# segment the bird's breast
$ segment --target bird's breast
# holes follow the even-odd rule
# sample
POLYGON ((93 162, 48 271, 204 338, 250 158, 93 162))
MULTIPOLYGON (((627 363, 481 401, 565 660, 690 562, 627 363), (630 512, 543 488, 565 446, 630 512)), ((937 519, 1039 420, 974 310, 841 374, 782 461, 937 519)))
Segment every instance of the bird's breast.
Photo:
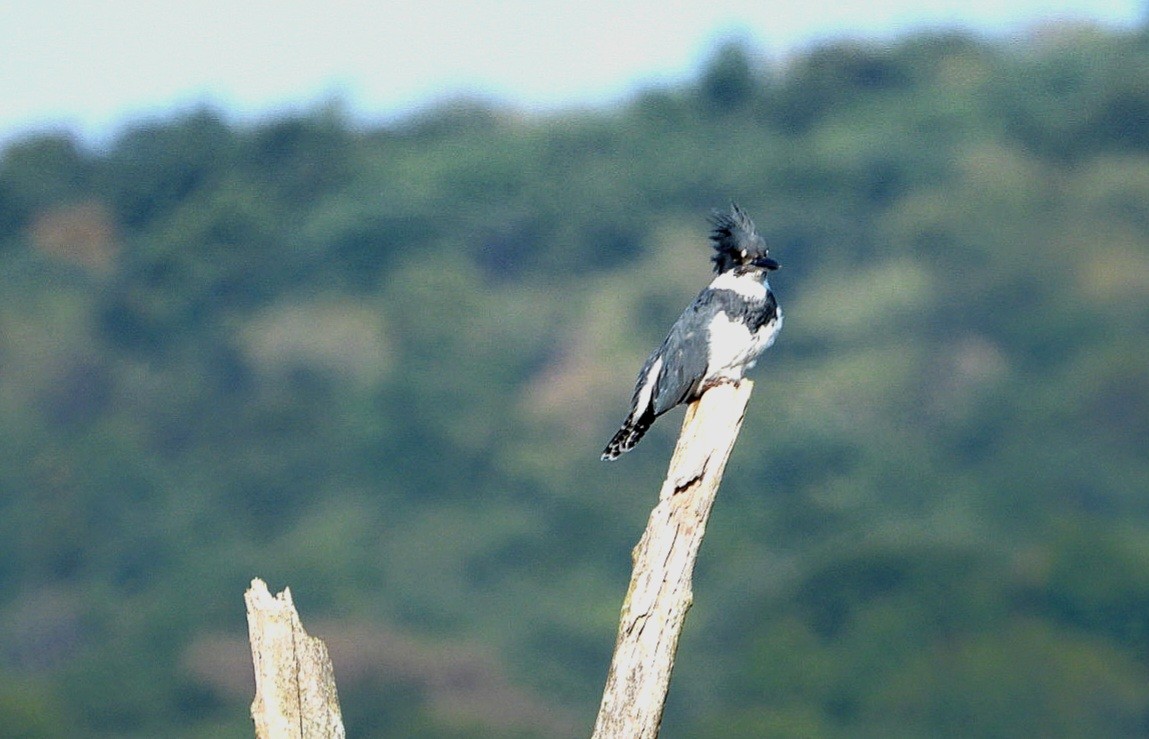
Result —
POLYGON ((773 343, 781 327, 782 319, 780 310, 769 320, 755 328, 740 318, 731 318, 725 311, 719 311, 710 321, 708 327, 708 348, 707 379, 725 378, 734 381, 740 380, 747 369, 752 368, 760 354, 773 343))

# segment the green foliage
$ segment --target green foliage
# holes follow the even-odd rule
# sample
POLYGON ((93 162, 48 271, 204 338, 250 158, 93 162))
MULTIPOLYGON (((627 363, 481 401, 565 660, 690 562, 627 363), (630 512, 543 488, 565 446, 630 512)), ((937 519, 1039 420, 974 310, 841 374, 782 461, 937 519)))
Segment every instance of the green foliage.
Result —
POLYGON ((0 152, 0 723, 25 736, 245 736, 250 695, 241 594, 253 575, 292 589, 308 627, 332 640, 348 724, 360 736, 584 736, 601 688, 634 543, 654 498, 679 415, 661 421, 641 448, 612 466, 596 455, 624 411, 634 370, 708 275, 704 215, 734 198, 755 216, 784 268, 775 278, 787 328, 767 359, 711 525, 669 703, 666 736, 1135 736, 1149 732, 1149 504, 1149 353, 1149 53, 1144 34, 1061 29, 1012 47, 961 34, 920 35, 889 44, 829 43, 774 66, 738 40, 720 46, 688 85, 644 91, 618 109, 526 118, 476 101, 451 102, 384 129, 360 129, 335 107, 242 127, 210 109, 138 124, 99 152, 62 133, 33 136, 0 152))
POLYGON ((17 681, 3 674, 0 678, 0 720, 4 727, 5 735, 22 739, 49 739, 67 734, 65 712, 60 702, 53 699, 44 687, 28 681, 17 681))
POLYGON ((745 43, 730 40, 719 48, 700 75, 698 96, 706 110, 716 115, 728 114, 748 108, 756 95, 760 78, 745 43))

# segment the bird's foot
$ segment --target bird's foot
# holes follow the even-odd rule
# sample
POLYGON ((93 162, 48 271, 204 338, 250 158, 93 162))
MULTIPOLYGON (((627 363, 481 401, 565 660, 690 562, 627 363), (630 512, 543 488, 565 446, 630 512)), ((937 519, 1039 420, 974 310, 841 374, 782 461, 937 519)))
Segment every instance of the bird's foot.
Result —
POLYGON ((699 393, 699 396, 711 389, 723 385, 732 385, 736 387, 740 386, 741 380, 737 380, 730 378, 720 376, 707 381, 703 384, 699 393))

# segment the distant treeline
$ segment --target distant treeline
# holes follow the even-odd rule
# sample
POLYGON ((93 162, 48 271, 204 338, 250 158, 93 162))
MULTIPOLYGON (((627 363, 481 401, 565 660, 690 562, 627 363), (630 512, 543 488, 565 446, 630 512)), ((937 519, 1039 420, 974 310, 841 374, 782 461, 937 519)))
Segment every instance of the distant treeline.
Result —
POLYGON ((656 495, 677 423, 672 418, 618 465, 601 465, 597 453, 623 416, 637 367, 707 277, 706 215, 735 199, 754 217, 784 268, 771 279, 788 319, 778 343, 756 369, 757 391, 710 524, 668 707, 665 736, 1135 736, 1149 734, 1149 32, 1055 25, 1018 44, 953 33, 915 35, 887 44, 836 41, 776 65, 740 42, 720 46, 688 84, 644 89, 616 108, 538 116, 472 100, 451 101, 385 128, 358 125, 337 106, 242 126, 212 108, 134 124, 101 149, 59 131, 30 136, 0 151, 0 726, 13 736, 249 736, 251 688, 241 595, 253 575, 290 588, 310 630, 329 643, 352 737, 586 736, 601 689, 634 544, 656 495))

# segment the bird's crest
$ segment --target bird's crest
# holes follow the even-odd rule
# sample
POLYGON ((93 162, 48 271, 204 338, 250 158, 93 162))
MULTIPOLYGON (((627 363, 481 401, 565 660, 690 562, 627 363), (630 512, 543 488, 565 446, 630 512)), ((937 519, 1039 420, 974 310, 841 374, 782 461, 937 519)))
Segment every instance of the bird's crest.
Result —
POLYGON ((714 227, 710 236, 715 253, 712 258, 716 273, 720 274, 739 266, 747 264, 756 258, 767 255, 768 251, 764 239, 757 233, 755 225, 748 215, 736 204, 732 202, 730 214, 715 211, 710 219, 714 227))

